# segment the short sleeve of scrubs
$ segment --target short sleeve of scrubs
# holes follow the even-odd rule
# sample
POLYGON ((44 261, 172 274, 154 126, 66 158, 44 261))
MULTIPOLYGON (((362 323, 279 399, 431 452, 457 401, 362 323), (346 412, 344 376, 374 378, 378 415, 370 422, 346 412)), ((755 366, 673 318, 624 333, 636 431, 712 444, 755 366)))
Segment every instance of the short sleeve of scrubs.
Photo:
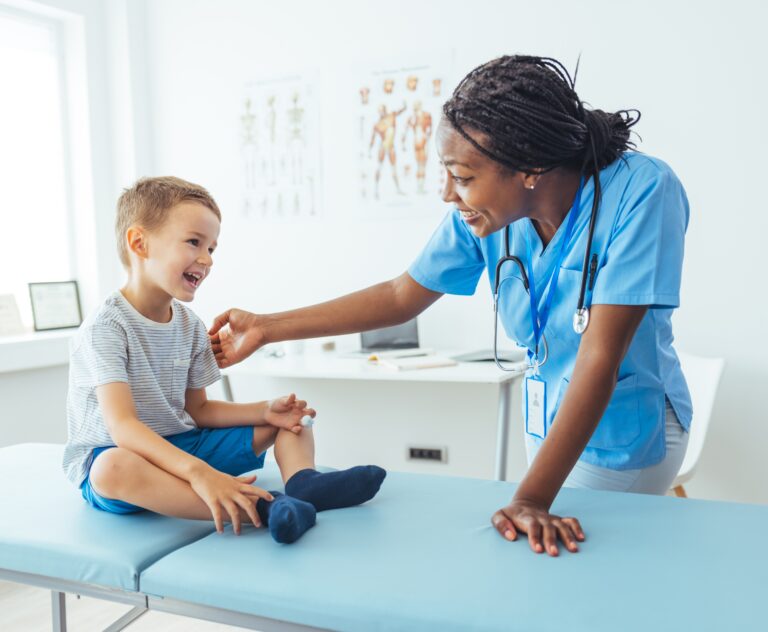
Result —
POLYGON ((443 220, 423 250, 408 270, 410 276, 422 286, 436 292, 460 295, 473 295, 485 266, 485 261, 476 237, 472 233, 457 211, 451 211, 443 220))
POLYGON ((623 197, 600 268, 597 274, 591 304, 648 305, 653 308, 673 308, 679 306, 684 240, 689 214, 688 202, 683 187, 669 167, 659 161, 649 160, 634 173, 623 197))

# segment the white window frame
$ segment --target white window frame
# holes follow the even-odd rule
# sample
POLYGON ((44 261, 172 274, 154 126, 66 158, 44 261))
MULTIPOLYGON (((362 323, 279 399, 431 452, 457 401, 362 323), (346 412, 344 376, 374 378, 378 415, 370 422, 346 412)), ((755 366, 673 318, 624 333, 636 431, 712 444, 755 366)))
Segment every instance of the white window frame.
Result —
MULTIPOLYGON (((62 147, 64 156, 70 248, 70 261, 73 277, 78 280, 83 312, 87 313, 108 290, 115 287, 122 273, 115 252, 112 224, 115 196, 113 147, 115 140, 112 127, 110 69, 112 51, 109 46, 109 7, 99 0, 0 0, 0 10, 7 15, 50 25, 57 34, 60 57, 59 69, 62 103, 62 147)), ((34 362, 23 361, 24 369, 66 364, 67 360, 62 344, 50 344, 54 338, 65 342, 72 335, 70 331, 38 333, 0 339, 0 372, 22 369, 18 359, 33 350, 34 362), (50 354, 38 351, 50 348, 50 354)))

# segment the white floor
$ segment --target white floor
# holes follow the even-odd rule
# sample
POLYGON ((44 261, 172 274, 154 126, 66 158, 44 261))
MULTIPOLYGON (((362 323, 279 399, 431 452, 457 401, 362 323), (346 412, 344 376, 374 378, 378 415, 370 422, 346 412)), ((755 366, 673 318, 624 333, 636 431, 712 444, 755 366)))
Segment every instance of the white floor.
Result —
MULTIPOLYGON (((49 590, 12 583, 0 581, 0 631, 5 632, 51 632, 51 594, 49 590)), ((100 632, 129 610, 130 606, 84 597, 78 599, 75 595, 67 595, 67 622, 69 632, 100 632)), ((147 612, 127 628, 130 632, 155 632, 159 630, 171 632, 220 632, 242 630, 241 628, 212 623, 164 613, 147 612)))

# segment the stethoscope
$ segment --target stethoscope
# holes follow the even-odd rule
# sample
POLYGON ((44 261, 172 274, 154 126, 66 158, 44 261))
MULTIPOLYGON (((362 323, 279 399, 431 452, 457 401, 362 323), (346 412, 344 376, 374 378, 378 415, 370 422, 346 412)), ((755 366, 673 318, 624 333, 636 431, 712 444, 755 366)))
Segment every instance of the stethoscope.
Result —
MULTIPOLYGON (((598 263, 598 257, 596 253, 591 253, 592 244, 601 192, 599 177, 594 177, 595 187, 594 197, 591 211, 588 235, 582 269, 582 275, 577 308, 574 314, 572 324, 575 333, 580 335, 585 332, 589 324, 589 307, 585 305, 585 300, 587 285, 592 292, 598 263)), ((493 350, 495 364, 503 371, 520 371, 519 365, 512 367, 504 366, 498 356, 498 321, 499 293, 503 282, 512 277, 511 275, 502 280, 500 272, 504 264, 508 262, 514 262, 519 269, 523 285, 527 293, 530 293, 529 281, 522 260, 510 253, 510 225, 504 227, 504 236, 505 248, 504 255, 497 262, 496 267, 493 299, 494 307, 494 337, 493 350)), ((543 349, 543 356, 539 359, 539 349, 532 350, 536 363, 530 367, 536 371, 547 362, 549 353, 546 337, 542 331, 541 338, 543 349)))

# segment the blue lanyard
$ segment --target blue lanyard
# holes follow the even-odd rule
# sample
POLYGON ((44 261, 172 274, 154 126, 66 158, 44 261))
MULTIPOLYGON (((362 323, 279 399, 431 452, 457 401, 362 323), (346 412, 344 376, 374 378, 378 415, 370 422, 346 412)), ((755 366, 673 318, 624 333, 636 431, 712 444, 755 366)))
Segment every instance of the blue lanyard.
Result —
POLYGON ((585 179, 582 176, 561 243, 559 252, 554 261, 554 266, 549 269, 541 281, 545 281, 541 287, 542 292, 547 291, 543 307, 539 311, 539 294, 536 287, 533 266, 533 252, 530 235, 530 231, 526 230, 527 270, 529 281, 529 290, 530 308, 535 345, 533 355, 535 363, 538 359, 539 343, 549 317, 552 300, 556 290, 561 266, 564 258, 567 245, 572 235, 576 219, 580 211, 580 203, 585 179))

